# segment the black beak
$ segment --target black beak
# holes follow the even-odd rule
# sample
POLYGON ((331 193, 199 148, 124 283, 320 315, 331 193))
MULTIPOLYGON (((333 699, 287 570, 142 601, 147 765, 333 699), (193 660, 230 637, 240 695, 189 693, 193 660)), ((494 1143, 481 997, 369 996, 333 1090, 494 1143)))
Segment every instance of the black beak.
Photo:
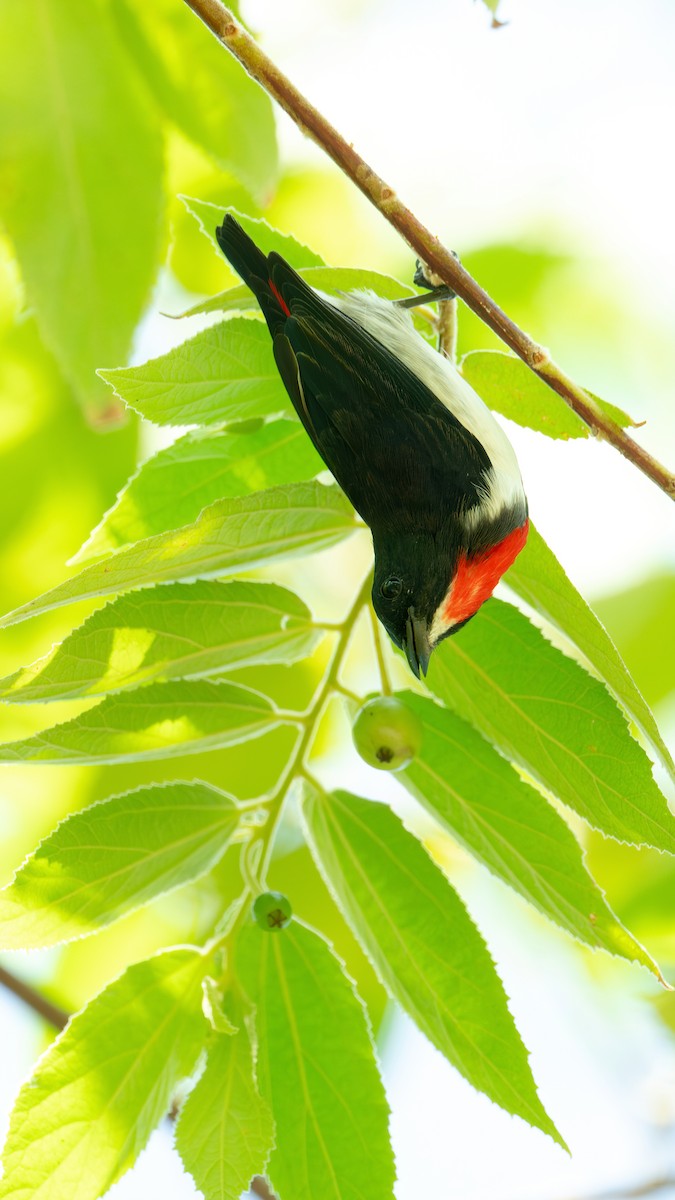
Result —
POLYGON ((419 679, 421 674, 426 675, 432 648, 429 642, 427 623, 425 619, 416 616, 412 607, 408 611, 408 617, 406 623, 406 639, 404 647, 409 665, 415 676, 419 679))

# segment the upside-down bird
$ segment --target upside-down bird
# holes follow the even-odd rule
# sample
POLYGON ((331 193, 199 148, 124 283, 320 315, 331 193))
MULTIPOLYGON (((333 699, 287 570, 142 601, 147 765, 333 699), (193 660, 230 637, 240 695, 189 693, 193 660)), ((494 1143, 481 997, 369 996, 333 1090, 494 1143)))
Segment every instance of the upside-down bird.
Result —
POLYGON ((404 651, 413 674, 426 673, 432 649, 473 617, 526 543, 529 514, 519 467, 511 443, 482 400, 448 360, 417 333, 407 307, 362 291, 328 297, 309 286, 278 253, 263 254, 232 216, 227 214, 215 234, 225 256, 258 300, 271 334, 276 364, 289 397, 316 450, 372 533, 375 563, 372 599, 376 614, 394 643, 404 651))

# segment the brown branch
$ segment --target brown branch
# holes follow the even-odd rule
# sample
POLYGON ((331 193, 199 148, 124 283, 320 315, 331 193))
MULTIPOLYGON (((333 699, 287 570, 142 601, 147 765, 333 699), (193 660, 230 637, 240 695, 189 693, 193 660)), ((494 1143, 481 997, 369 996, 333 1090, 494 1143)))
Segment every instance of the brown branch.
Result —
POLYGON ((263 1176, 255 1176, 251 1182, 250 1190, 253 1195, 260 1198, 260 1200, 277 1200, 276 1193, 273 1192, 268 1181, 263 1176))
POLYGON ((34 988, 21 980, 0 965, 0 984, 21 1000, 51 1025, 59 1030, 63 1029, 69 1020, 69 1014, 57 1006, 53 1004, 34 988))
POLYGON ((595 1193, 587 1200, 639 1200, 643 1197, 652 1195, 665 1190, 670 1191, 675 1185, 675 1176, 664 1176, 650 1179, 634 1185, 618 1186, 599 1193, 595 1193))
POLYGON ((379 210, 429 268, 457 292, 464 302, 550 387, 562 398, 596 435, 610 443, 669 496, 675 500, 675 476, 654 458, 601 410, 595 399, 566 375, 552 360, 548 351, 537 344, 507 316, 441 243, 398 198, 394 190, 373 170, 276 66, 242 27, 220 0, 184 0, 221 42, 284 110, 307 136, 313 139, 379 210))

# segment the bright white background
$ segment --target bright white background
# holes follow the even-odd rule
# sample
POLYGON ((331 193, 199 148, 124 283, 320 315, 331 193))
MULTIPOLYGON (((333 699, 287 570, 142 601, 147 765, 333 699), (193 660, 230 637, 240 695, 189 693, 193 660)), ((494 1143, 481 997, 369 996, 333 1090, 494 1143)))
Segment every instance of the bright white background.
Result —
MULTIPOLYGON (((264 35, 266 49, 427 223, 461 253, 486 241, 523 237, 545 245, 548 236, 590 261, 652 321, 660 345, 659 367, 650 364, 651 344, 636 334, 628 347, 609 344, 589 350, 550 343, 554 356, 597 391, 649 423, 638 435, 658 456, 675 460, 675 353, 666 351, 675 329, 674 175, 675 7, 670 0, 503 0, 508 27, 492 32, 483 5, 466 0, 250 0, 245 15, 264 35)), ((398 1200, 459 1197, 465 1200, 516 1200, 584 1197, 675 1173, 675 1054, 642 998, 655 991, 647 977, 622 967, 594 982, 561 936, 528 918, 521 903, 482 873, 467 876, 464 894, 476 919, 488 932, 546 1104, 574 1152, 571 1160, 538 1134, 476 1095, 406 1021, 395 1019, 382 1049, 400 1177, 398 1200)), ((547 447, 543 457, 539 437, 514 430, 534 517, 579 587, 591 598, 675 561, 672 504, 609 448, 589 443, 547 447)), ((110 1193, 118 1200, 184 1199, 195 1194, 160 1132, 133 1173, 110 1193)), ((5 1109, 37 1052, 35 1023, 10 997, 0 992, 0 1027, 15 1030, 2 1049, 0 1088, 5 1109)), ((279 123, 284 152, 300 161, 320 161, 283 116, 279 123)), ((372 779, 361 777, 361 788, 373 795, 372 779)))

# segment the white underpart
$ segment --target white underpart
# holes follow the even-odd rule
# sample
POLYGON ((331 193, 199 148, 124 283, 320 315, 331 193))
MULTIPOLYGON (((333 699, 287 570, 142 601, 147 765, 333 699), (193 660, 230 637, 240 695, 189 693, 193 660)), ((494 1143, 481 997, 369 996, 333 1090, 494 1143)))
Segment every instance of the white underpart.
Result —
POLYGON ((481 519, 497 517, 502 510, 525 498, 523 484, 515 453, 507 436, 476 392, 461 376, 452 363, 425 341, 415 329, 409 311, 401 308, 369 291, 363 291, 324 298, 353 319, 401 360, 434 394, 439 400, 483 446, 493 467, 487 476, 484 493, 478 504, 463 515, 467 529, 471 530, 481 519))
POLYGON ((434 614, 433 620, 428 633, 430 645, 434 648, 439 641, 457 622, 452 620, 448 620, 444 615, 444 608, 447 603, 447 595, 434 614))

